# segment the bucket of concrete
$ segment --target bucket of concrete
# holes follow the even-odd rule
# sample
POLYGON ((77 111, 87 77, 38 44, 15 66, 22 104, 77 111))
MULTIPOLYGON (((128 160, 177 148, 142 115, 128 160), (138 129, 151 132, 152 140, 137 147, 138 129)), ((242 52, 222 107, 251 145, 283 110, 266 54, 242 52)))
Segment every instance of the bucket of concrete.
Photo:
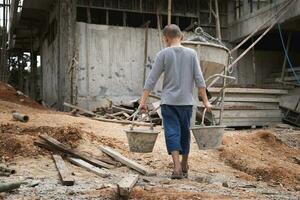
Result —
POLYGON ((199 149, 203 150, 208 149, 213 149, 218 148, 221 144, 223 137, 225 126, 216 126, 214 120, 213 121, 213 125, 211 126, 206 126, 204 125, 204 121, 206 110, 205 108, 202 118, 202 121, 200 126, 196 126, 191 129, 196 140, 197 146, 198 144, 199 149))
MULTIPOLYGON (((129 130, 125 130, 127 137, 129 146, 129 150, 132 152, 141 153, 151 153, 153 150, 159 131, 154 130, 150 115, 149 116, 150 122, 151 124, 150 129, 140 129, 134 128, 134 124, 131 124, 129 130)), ((134 122, 137 113, 133 115, 133 120, 134 122)))

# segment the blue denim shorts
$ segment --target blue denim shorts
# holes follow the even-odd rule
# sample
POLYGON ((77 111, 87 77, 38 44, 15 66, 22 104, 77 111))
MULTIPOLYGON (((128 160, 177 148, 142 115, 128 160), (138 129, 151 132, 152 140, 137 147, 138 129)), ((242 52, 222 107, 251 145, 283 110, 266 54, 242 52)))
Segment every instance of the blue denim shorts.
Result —
POLYGON ((163 104, 165 105, 161 105, 161 110, 163 118, 163 123, 165 135, 165 139, 168 153, 171 154, 172 151, 179 151, 180 154, 185 155, 189 154, 190 148, 190 122, 192 114, 193 106, 189 105, 179 106, 171 105, 167 105, 163 104))

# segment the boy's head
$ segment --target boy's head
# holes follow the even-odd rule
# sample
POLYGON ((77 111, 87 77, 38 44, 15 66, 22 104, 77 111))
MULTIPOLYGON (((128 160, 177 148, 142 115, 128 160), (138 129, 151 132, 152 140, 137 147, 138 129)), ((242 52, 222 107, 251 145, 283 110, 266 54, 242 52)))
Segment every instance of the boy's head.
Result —
POLYGON ((173 24, 172 24, 165 26, 165 28, 163 29, 163 33, 165 41, 167 45, 168 46, 169 46, 174 43, 177 43, 181 41, 183 37, 183 35, 180 29, 177 25, 173 24))

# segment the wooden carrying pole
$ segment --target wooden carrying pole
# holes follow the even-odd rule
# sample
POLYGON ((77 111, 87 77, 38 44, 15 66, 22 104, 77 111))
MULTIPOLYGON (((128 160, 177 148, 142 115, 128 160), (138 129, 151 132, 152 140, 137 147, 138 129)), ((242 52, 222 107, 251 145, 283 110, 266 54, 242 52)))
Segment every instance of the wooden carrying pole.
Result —
POLYGON ((171 16, 172 4, 172 0, 168 0, 168 25, 172 24, 171 23, 171 16))

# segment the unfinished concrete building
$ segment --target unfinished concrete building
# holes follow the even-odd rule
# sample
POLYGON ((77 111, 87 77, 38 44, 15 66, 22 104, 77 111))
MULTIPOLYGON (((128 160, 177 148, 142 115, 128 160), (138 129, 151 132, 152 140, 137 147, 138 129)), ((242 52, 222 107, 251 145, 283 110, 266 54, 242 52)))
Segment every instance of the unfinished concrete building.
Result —
MULTIPOLYGON (((19 4, 19 0, 12 0, 9 49, 13 52, 32 52, 34 62, 37 55, 41 55, 41 74, 40 79, 42 99, 48 106, 63 110, 63 102, 69 102, 91 110, 104 104, 107 98, 117 101, 133 99, 140 95, 145 77, 149 71, 158 51, 163 48, 161 30, 167 23, 168 1, 148 0, 88 0, 24 0, 22 8, 19 12, 13 7, 19 4)), ((235 101, 228 100, 228 108, 225 107, 224 123, 228 125, 249 125, 249 120, 254 125, 265 125, 270 122, 277 122, 281 120, 281 112, 278 106, 282 95, 291 94, 294 102, 282 106, 296 112, 300 112, 299 93, 295 87, 298 82, 300 61, 298 53, 300 2, 295 0, 293 7, 279 19, 280 25, 285 43, 288 49, 290 58, 293 62, 295 72, 288 66, 288 62, 284 55, 277 25, 237 63, 232 73, 238 79, 231 85, 234 87, 253 88, 249 89, 228 90, 227 96, 235 101), (233 104, 241 106, 233 109, 233 104), (249 113, 246 117, 242 113, 249 113)), ((221 37, 230 49, 265 22, 287 1, 281 0, 260 0, 256 1, 240 0, 219 1, 219 18, 221 37)), ((216 36, 216 21, 212 11, 211 1, 189 0, 173 0, 172 5, 172 23, 178 24, 188 37, 196 26, 200 26, 211 35, 216 36)), ((240 47, 232 56, 236 58, 249 46, 256 40, 268 26, 267 22, 249 41, 240 47)), ((212 93, 219 92, 219 88, 211 88, 212 93)), ((161 89, 158 85, 155 93, 159 94, 161 89)), ((37 69, 30 72, 36 74, 37 69)), ((35 77, 30 81, 38 81, 35 77)), ((32 83, 34 88, 38 83, 32 83)))

